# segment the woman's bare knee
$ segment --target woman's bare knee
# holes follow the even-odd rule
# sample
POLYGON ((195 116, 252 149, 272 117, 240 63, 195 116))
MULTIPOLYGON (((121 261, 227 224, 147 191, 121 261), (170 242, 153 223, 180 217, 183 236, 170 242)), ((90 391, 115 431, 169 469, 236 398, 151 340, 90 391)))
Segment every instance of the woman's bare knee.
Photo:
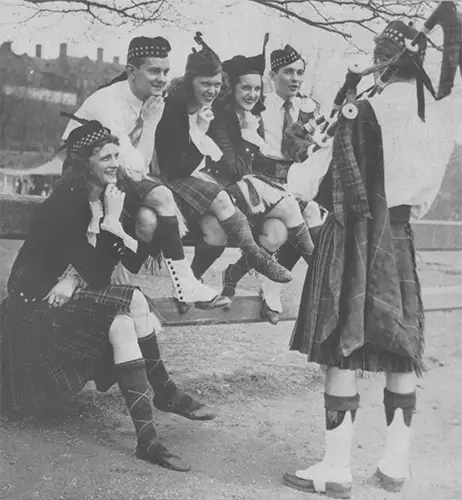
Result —
POLYGON ((226 191, 221 191, 214 200, 211 205, 210 209, 218 218, 218 219, 222 220, 231 216, 235 212, 235 208, 233 203, 230 197, 226 191))
POLYGON ((133 320, 129 315, 123 314, 118 314, 115 318, 109 330, 108 338, 111 345, 115 348, 120 348, 121 346, 125 346, 132 343, 137 343, 137 338, 134 324, 133 320))
POLYGON ((262 246, 270 252, 274 252, 278 250, 287 240, 288 236, 288 232, 286 227, 282 221, 277 219, 270 218, 264 221, 262 225, 259 237, 259 241, 262 246))
POLYGON ((176 206, 173 194, 170 189, 165 186, 157 186, 150 191, 145 197, 143 201, 143 205, 153 209, 161 215, 175 215, 176 206))
POLYGON ((217 218, 211 214, 206 214, 201 218, 200 225, 203 235, 204 241, 210 245, 215 246, 226 246, 227 242, 227 238, 226 234, 217 218))
POLYGON ((152 241, 158 222, 156 213, 152 209, 145 207, 141 207, 136 216, 136 221, 135 230, 137 239, 148 243, 152 241))

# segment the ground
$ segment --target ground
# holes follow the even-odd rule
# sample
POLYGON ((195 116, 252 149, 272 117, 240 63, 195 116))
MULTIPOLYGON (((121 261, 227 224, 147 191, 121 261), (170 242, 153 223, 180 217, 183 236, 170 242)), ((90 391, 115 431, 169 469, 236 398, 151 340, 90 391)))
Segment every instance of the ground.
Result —
MULTIPOLYGON (((156 413, 159 434, 164 444, 188 460, 193 467, 190 473, 177 473, 137 460, 134 456, 134 432, 119 392, 114 388, 107 394, 96 393, 90 385, 79 395, 74 404, 50 415, 20 419, 4 418, 1 425, 1 452, 0 498, 15 500, 291 500, 323 498, 293 490, 283 485, 282 474, 321 459, 323 451, 323 416, 322 375, 316 367, 307 365, 304 357, 287 349, 293 323, 287 322, 274 326, 267 324, 210 326, 165 329, 160 336, 164 358, 174 378, 190 392, 215 407, 219 418, 209 423, 192 422, 170 414, 156 413)), ((382 403, 383 378, 379 375, 360 380, 361 408, 358 414, 353 450, 354 500, 462 500, 462 340, 462 311, 431 313, 427 315, 427 342, 425 360, 429 370, 418 386, 418 409, 415 417, 412 453, 412 479, 401 494, 391 494, 379 489, 372 476, 383 449, 385 424, 382 403)), ((418 260, 424 286, 462 284, 462 254, 422 253, 418 260)), ((0 242, 1 262, 10 262, 14 242, 0 242)), ((297 266, 297 283, 288 290, 288 294, 297 294, 305 273, 304 264, 297 266)), ((218 285, 222 261, 205 278, 218 285)), ((243 285, 249 291, 255 288, 251 277, 243 285)), ((165 289, 165 276, 159 279, 160 287, 165 289)))

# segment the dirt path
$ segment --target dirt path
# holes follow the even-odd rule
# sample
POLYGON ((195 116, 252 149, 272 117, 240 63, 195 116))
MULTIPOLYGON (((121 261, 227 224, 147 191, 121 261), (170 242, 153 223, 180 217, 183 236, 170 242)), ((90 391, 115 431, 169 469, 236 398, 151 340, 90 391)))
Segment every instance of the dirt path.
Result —
MULTIPOLYGON (((322 457, 322 376, 315 368, 307 366, 303 356, 287 351, 287 344, 292 324, 286 323, 274 327, 265 324, 173 329, 165 330, 161 336, 164 356, 174 377, 188 389, 216 407, 220 417, 209 423, 190 422, 179 417, 159 413, 157 419, 159 433, 164 443, 194 464, 191 473, 175 473, 137 460, 133 457, 134 433, 120 396, 116 390, 100 395, 88 388, 80 394, 75 404, 51 416, 19 420, 3 419, 1 427, 1 452, 0 498, 15 500, 177 500, 296 500, 320 498, 289 489, 282 484, 281 477, 284 472, 312 462, 322 457)), ((383 447, 384 435, 384 418, 381 400, 383 383, 381 376, 360 380, 361 410, 358 415, 353 455, 354 499, 455 500, 462 500, 462 340, 462 311, 428 314, 426 358, 430 371, 419 384, 413 448, 413 480, 401 494, 390 494, 380 490, 371 478, 383 447)), ((425 285, 461 284, 460 255, 453 254, 449 260, 433 254, 420 264, 425 285)), ((217 280, 216 272, 211 274, 212 280, 217 280)))

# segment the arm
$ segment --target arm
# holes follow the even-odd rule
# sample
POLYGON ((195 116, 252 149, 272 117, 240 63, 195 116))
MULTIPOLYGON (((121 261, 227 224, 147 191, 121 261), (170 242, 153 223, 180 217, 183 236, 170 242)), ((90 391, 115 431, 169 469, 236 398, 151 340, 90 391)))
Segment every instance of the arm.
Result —
POLYGON ((285 130, 282 142, 282 149, 286 151, 291 160, 297 163, 303 163, 308 157, 308 148, 314 143, 313 136, 315 130, 308 122, 304 125, 296 122, 285 130))
MULTIPOLYGON (((138 180, 149 172, 149 167, 152 159, 154 148, 154 139, 155 131, 161 115, 161 111, 157 114, 153 114, 144 121, 142 132, 138 145, 134 147, 128 134, 132 131, 127 129, 126 121, 120 102, 111 96, 109 99, 103 92, 107 89, 103 89, 93 94, 84 102, 75 115, 81 118, 98 120, 106 127, 110 129, 112 134, 118 137, 120 141, 121 151, 122 167, 127 176, 138 180)), ((68 137, 69 133, 81 124, 71 119, 63 135, 64 139, 68 137)))
POLYGON ((188 177, 197 167, 203 159, 202 155, 189 137, 189 124, 187 121, 187 115, 183 116, 184 115, 171 105, 167 104, 163 115, 156 130, 155 139, 155 146, 160 170, 163 177, 171 180, 184 177, 188 177))
MULTIPOLYGON (((213 121, 210 127, 209 134, 216 143, 223 153, 222 159, 213 166, 218 170, 219 175, 233 182, 241 180, 244 175, 253 174, 252 163, 259 149, 259 145, 244 139, 241 134, 239 124, 236 119, 234 134, 232 128, 232 123, 224 117, 220 116, 213 121)), ((249 139, 253 138, 249 134, 249 139)), ((235 117, 227 117, 233 119, 235 117)))

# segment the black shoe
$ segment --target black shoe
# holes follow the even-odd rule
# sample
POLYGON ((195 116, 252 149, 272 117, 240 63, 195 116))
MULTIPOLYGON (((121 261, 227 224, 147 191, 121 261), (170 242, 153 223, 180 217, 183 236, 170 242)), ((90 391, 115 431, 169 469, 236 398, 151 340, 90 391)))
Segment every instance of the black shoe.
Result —
POLYGON ((268 305, 264 299, 262 299, 261 310, 261 317, 264 321, 265 320, 274 325, 277 325, 280 319, 280 313, 271 309, 268 305))
POLYGON ((168 401, 162 401, 158 398, 154 397, 153 402, 155 408, 163 412, 174 413, 190 420, 200 421, 213 420, 217 415, 206 405, 196 400, 187 394, 179 390, 178 390, 176 395, 168 401))
POLYGON ((222 295, 217 295, 215 298, 209 301, 195 302, 195 307, 201 309, 224 308, 229 307, 231 303, 231 302, 230 298, 222 295))
POLYGON ((179 314, 184 314, 188 312, 191 307, 191 305, 185 302, 183 302, 174 297, 175 298, 173 298, 179 314))
POLYGON ((172 470, 184 472, 189 471, 191 467, 180 457, 172 453, 158 441, 153 441, 145 447, 138 444, 135 454, 137 458, 148 461, 148 462, 159 465, 165 468, 172 470))
POLYGON ((279 264, 268 252, 261 248, 260 256, 255 259, 257 261, 253 267, 261 274, 267 277, 271 280, 278 283, 287 283, 292 281, 293 277, 292 273, 284 267, 279 264))

